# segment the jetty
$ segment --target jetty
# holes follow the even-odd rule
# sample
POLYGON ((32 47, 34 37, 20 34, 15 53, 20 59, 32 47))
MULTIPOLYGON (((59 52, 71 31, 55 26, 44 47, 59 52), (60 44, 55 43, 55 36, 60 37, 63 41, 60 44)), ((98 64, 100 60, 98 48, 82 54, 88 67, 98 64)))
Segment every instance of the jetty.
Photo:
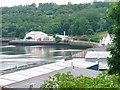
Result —
POLYGON ((13 45, 26 46, 40 45, 65 45, 75 47, 81 47, 90 48, 95 47, 93 48, 98 47, 99 44, 95 42, 83 41, 77 41, 77 40, 66 42, 61 42, 57 43, 54 41, 40 41, 42 42, 37 41, 33 41, 21 40, 13 40, 9 42, 9 45, 13 45))
POLYGON ((74 59, 66 61, 63 60, 63 61, 50 64, 40 66, 36 67, 23 70, 18 71, 11 73, 3 75, 0 76, 0 85, 5 86, 3 87, 16 88, 29 88, 32 83, 34 84, 34 88, 39 88, 40 85, 44 83, 45 82, 43 81, 48 79, 48 76, 54 76, 54 74, 58 73, 56 72, 65 73, 70 71, 74 76, 85 75, 83 76, 96 77, 99 73, 100 75, 101 71, 99 71, 88 69, 89 68, 98 64, 94 62, 88 62, 81 58, 82 59, 74 59))

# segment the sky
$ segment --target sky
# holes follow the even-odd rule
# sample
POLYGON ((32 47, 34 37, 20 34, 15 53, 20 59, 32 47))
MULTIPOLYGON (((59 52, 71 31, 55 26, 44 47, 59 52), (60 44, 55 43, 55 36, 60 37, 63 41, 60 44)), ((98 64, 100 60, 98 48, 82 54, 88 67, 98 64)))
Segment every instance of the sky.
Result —
POLYGON ((53 2, 59 4, 57 5, 66 4, 69 2, 73 3, 71 4, 76 4, 89 2, 93 2, 95 0, 0 0, 0 7, 8 6, 6 7, 8 7, 20 5, 29 5, 33 3, 37 3, 35 4, 42 3, 48 3, 53 2))

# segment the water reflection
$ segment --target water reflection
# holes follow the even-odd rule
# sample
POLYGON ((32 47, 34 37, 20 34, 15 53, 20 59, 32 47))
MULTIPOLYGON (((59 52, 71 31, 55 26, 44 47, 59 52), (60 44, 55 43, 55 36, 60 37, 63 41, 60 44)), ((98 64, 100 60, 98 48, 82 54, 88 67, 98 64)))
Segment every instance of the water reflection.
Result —
POLYGON ((52 53, 48 53, 52 50, 54 49, 52 48, 41 46, 38 47, 25 47, 25 52, 33 55, 34 56, 43 57, 45 57, 54 56, 50 54, 52 53))
POLYGON ((69 47, 57 46, 17 46, 13 47, 5 46, 5 48, 2 48, 2 50, 0 54, 0 58, 1 56, 2 58, 0 61, 3 61, 1 62, 0 63, 2 63, 2 67, 0 67, 0 71, 2 69, 10 68, 13 67, 27 64, 36 63, 41 65, 45 64, 50 63, 61 61, 64 57, 64 56, 68 56, 72 54, 71 53, 70 51, 68 52, 61 52, 63 51, 59 52, 61 51, 57 52, 53 52, 51 51, 58 50, 65 50, 70 49, 69 47))

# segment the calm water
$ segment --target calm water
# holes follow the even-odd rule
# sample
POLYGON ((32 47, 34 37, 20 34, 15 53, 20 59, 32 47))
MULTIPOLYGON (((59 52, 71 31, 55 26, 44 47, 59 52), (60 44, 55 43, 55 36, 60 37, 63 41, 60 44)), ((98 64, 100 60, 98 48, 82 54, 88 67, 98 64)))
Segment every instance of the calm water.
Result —
POLYGON ((10 68, 17 66, 19 66, 29 64, 36 63, 41 65, 49 63, 58 62, 62 60, 64 60, 62 59, 66 56, 68 56, 74 53, 74 52, 69 51, 67 52, 61 51, 63 50, 67 50, 71 49, 78 50, 82 50, 80 49, 74 49, 74 47, 71 48, 66 46, 62 47, 64 46, 16 46, 8 45, 5 43, 4 42, 2 46, 0 46, 1 51, 0 49, 0 56, 1 58, 0 63, 1 65, 0 70, 2 70, 10 68))

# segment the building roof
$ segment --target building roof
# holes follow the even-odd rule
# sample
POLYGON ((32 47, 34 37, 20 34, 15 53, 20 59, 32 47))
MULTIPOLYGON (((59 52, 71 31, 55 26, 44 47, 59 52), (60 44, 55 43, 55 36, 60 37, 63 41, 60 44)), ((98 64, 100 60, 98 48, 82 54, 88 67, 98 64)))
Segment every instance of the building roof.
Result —
POLYGON ((86 58, 105 58, 110 57, 110 52, 104 51, 88 51, 85 57, 86 58))
POLYGON ((48 76, 54 76, 54 74, 58 73, 56 72, 65 73, 70 72, 75 76, 84 75, 85 76, 96 77, 99 73, 100 75, 101 71, 97 71, 88 69, 75 67, 73 70, 71 67, 65 67, 65 68, 58 70, 45 74, 34 77, 24 80, 20 82, 13 83, 8 85, 7 86, 11 88, 11 87, 14 88, 22 88, 20 87, 25 88, 29 88, 30 87, 29 84, 33 84, 34 85, 33 88, 39 88, 41 84, 43 84, 45 79, 46 81, 48 78, 48 76))
POLYGON ((101 72, 97 71, 91 70, 86 69, 86 68, 96 65, 96 63, 92 62, 88 62, 84 60, 86 59, 72 59, 74 60, 63 61, 50 64, 45 65, 32 68, 24 70, 22 70, 15 72, 3 75, 0 76, 0 85, 12 87, 17 88, 21 87, 24 88, 24 87, 26 88, 28 87, 28 83, 35 83, 37 88, 38 88, 40 84, 44 82, 44 80, 48 79, 48 75, 49 76, 53 75, 52 76, 56 73, 58 72, 65 73, 71 71, 71 73, 75 76, 81 75, 81 74, 86 76, 95 77, 101 72), (76 69, 72 69, 72 66, 76 67, 74 68, 76 69))
POLYGON ((48 35, 46 33, 39 31, 32 31, 26 34, 45 34, 48 35))

